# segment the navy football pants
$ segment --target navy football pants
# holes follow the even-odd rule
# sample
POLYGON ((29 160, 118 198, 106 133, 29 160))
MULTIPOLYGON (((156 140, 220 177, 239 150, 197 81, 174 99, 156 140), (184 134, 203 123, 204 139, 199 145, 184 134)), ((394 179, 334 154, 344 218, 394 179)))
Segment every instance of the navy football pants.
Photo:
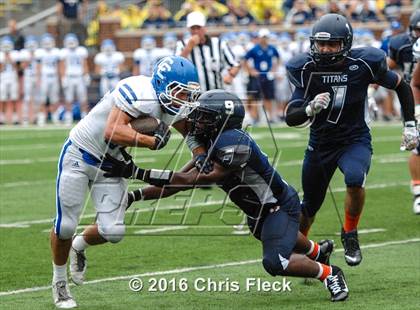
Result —
POLYGON ((339 148, 319 151, 315 150, 306 150, 302 171, 302 184, 304 195, 302 206, 302 211, 305 216, 309 217, 313 217, 320 208, 324 200, 329 183, 337 167, 338 167, 343 174, 345 183, 347 187, 363 187, 370 167, 372 151, 370 144, 364 143, 357 143, 345 146, 339 148))

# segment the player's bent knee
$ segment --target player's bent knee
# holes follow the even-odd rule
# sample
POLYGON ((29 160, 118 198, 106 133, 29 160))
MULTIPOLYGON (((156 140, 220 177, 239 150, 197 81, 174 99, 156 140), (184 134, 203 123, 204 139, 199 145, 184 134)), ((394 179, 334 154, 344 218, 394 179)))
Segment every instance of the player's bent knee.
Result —
POLYGON ((346 173, 345 178, 345 183, 347 187, 364 187, 365 182, 366 178, 366 173, 359 171, 360 172, 354 171, 346 173))
POLYGON ((116 224, 118 225, 113 225, 102 227, 98 226, 99 233, 103 238, 109 242, 113 243, 117 243, 121 241, 123 238, 125 234, 125 225, 123 224, 116 224))
POLYGON ((77 222, 73 221, 69 219, 67 220, 63 219, 57 228, 57 225, 55 228, 55 232, 59 239, 62 240, 68 240, 72 238, 76 231, 77 227, 77 222))
POLYGON ((286 261, 288 265, 288 260, 284 259, 283 261, 280 261, 279 257, 277 257, 265 256, 262 261, 263 266, 266 271, 271 275, 274 276, 283 275, 285 274, 285 270, 287 267, 286 263, 286 261), (283 264, 284 265, 286 265, 285 269, 283 264))

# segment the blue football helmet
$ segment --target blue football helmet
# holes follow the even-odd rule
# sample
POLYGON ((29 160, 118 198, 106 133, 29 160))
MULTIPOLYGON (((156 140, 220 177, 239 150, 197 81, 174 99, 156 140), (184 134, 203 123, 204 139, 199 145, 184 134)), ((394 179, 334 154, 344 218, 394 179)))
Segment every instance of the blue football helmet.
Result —
POLYGON ((101 52, 108 54, 109 54, 113 53, 116 49, 115 45, 112 39, 106 39, 102 42, 101 47, 101 52))
POLYGON ((14 48, 14 43, 11 37, 9 36, 5 36, 1 38, 0 45, 0 50, 3 52, 9 52, 13 50, 14 48))
POLYGON ((63 43, 64 47, 71 49, 77 48, 79 45, 79 41, 77 37, 74 33, 69 33, 65 35, 63 43))
POLYGON ((195 104, 196 100, 200 94, 200 86, 197 71, 192 62, 185 58, 180 56, 168 56, 159 60, 154 67, 151 81, 159 101, 166 112, 173 115, 179 113, 182 107, 186 108, 183 112, 188 114, 196 106, 195 104), (179 97, 182 93, 186 99, 179 97))

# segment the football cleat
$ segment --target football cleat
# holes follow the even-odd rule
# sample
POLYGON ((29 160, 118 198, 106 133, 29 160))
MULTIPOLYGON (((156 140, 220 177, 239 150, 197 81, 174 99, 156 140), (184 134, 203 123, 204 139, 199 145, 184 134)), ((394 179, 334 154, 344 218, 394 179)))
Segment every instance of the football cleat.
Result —
POLYGON ((70 292, 67 281, 59 281, 57 282, 52 284, 52 291, 54 303, 57 308, 64 309, 76 308, 78 306, 70 293, 70 292))
POLYGON ((330 291, 331 295, 331 301, 335 302, 338 301, 344 301, 348 296, 349 291, 347 285, 344 275, 343 271, 338 267, 336 266, 331 266, 332 270, 332 274, 327 277, 324 281, 324 284, 326 288, 330 291))
POLYGON ((343 228, 341 234, 341 239, 344 249, 345 258, 346 262, 349 266, 354 266, 359 265, 362 259, 362 256, 359 244, 357 230, 355 230, 345 233, 343 228))
POLYGON ((334 241, 332 240, 323 240, 319 242, 318 243, 320 250, 318 257, 317 256, 316 261, 322 264, 329 265, 330 265, 329 260, 332 253, 334 249, 334 241))
POLYGON ((70 259, 70 273, 72 281, 77 285, 82 285, 84 281, 86 271, 87 267, 87 260, 85 255, 85 251, 77 251, 72 247, 71 247, 69 255, 70 259))
POLYGON ((416 195, 414 198, 413 207, 413 211, 416 215, 420 215, 420 195, 416 195))

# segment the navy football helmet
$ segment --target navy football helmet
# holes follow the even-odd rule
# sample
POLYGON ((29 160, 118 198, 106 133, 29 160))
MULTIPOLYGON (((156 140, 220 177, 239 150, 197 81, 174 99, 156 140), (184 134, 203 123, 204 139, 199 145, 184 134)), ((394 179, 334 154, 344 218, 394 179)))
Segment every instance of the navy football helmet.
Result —
POLYGON ((410 35, 414 40, 419 37, 416 35, 415 30, 420 30, 420 9, 417 9, 411 16, 409 22, 409 27, 410 35))
POLYGON ((192 62, 185 58, 180 56, 168 56, 159 60, 154 67, 151 81, 159 101, 166 112, 173 115, 180 112, 181 107, 185 107, 185 113, 189 113, 190 109, 195 108, 195 103, 200 93, 200 88, 197 71, 192 62))
POLYGON ((242 101, 235 94, 219 89, 204 92, 198 99, 197 106, 189 115, 188 118, 191 124, 190 133, 201 140, 207 141, 208 140, 216 137, 219 133, 229 129, 241 129, 243 120, 245 115, 245 110, 242 101))
POLYGON ((311 55, 317 64, 326 66, 337 63, 347 56, 351 48, 353 39, 353 32, 352 27, 348 21, 344 16, 337 14, 327 14, 323 16, 314 24, 310 38, 311 45, 310 52, 311 55), (338 52, 326 53, 322 53, 318 50, 316 42, 319 41, 337 41, 341 42, 341 48, 338 52))

